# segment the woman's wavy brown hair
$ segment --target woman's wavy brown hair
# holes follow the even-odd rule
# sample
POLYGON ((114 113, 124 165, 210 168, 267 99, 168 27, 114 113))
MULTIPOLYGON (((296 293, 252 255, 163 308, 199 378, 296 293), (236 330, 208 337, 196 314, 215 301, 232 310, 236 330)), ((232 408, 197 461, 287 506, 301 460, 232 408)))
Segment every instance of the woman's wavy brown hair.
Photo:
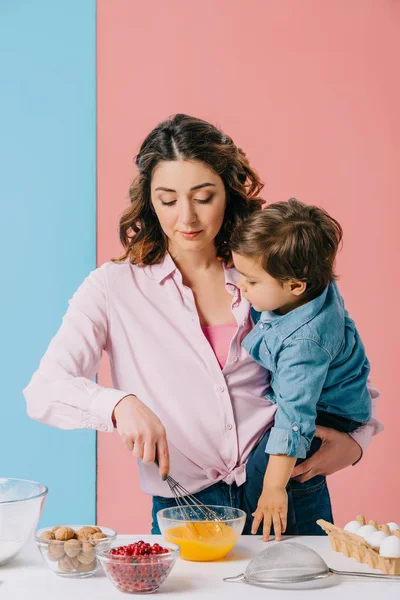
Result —
POLYGON ((218 258, 228 262, 232 256, 228 245, 232 231, 244 219, 255 211, 260 210, 263 202, 259 197, 263 184, 255 170, 251 168, 245 153, 235 145, 231 138, 208 122, 183 114, 178 114, 156 126, 145 139, 136 158, 136 163, 139 173, 132 182, 129 192, 131 205, 121 216, 119 229, 121 242, 126 252, 114 262, 122 262, 129 258, 131 263, 142 265, 151 265, 161 262, 168 250, 168 239, 161 227, 152 205, 150 189, 152 174, 159 161, 185 160, 200 161, 222 178, 225 187, 227 204, 223 223, 215 241, 218 258))

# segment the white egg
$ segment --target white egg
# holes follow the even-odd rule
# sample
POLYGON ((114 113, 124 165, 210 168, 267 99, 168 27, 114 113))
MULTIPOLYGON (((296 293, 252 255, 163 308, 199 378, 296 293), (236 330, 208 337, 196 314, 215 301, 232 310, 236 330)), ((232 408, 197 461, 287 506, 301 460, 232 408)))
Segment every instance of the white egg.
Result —
POLYGON ((400 538, 394 535, 389 535, 386 539, 382 541, 380 548, 380 555, 384 557, 400 558, 400 538))
POLYGON ((368 524, 361 527, 356 531, 356 534, 362 536, 366 541, 368 536, 377 531, 377 529, 373 526, 368 524))
POLYGON ((397 523, 393 522, 386 523, 389 527, 392 533, 395 531, 400 529, 400 527, 397 523))
POLYGON ((362 526, 360 522, 355 520, 349 522, 345 525, 344 530, 353 533, 357 533, 357 532, 361 527, 362 526))
POLYGON ((366 541, 374 548, 379 548, 384 539, 388 537, 388 535, 383 531, 377 531, 373 532, 367 536, 366 541))

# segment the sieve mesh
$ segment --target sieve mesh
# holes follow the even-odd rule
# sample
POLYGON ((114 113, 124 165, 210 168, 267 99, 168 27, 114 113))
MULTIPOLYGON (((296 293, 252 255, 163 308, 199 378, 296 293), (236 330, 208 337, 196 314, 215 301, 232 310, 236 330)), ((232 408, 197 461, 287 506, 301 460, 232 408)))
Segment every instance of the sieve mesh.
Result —
POLYGON ((287 542, 272 545, 252 559, 249 563, 244 574, 245 580, 251 583, 286 583, 306 581, 329 575, 329 570, 325 562, 316 552, 309 548, 295 543, 287 542))

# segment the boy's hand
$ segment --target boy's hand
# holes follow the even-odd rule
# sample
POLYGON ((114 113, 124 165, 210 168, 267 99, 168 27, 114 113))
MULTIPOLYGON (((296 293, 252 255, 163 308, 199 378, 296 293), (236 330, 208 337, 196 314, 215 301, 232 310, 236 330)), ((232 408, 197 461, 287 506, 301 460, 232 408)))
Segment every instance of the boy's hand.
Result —
POLYGON ((287 522, 288 502, 288 496, 285 488, 269 488, 265 484, 262 493, 259 499, 257 509, 252 515, 254 518, 251 531, 255 535, 263 519, 264 520, 263 529, 263 541, 267 542, 269 539, 271 526, 274 525, 275 540, 280 541, 286 529, 287 522))

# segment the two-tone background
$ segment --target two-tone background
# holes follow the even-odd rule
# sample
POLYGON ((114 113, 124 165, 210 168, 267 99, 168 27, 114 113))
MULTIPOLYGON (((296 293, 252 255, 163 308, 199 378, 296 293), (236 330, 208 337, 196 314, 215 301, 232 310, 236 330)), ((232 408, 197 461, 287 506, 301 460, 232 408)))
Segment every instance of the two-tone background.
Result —
MULTIPOLYGON (((150 499, 140 492, 136 465, 115 434, 57 430, 27 419, 22 393, 66 310, 68 299, 90 271, 119 253, 118 218, 127 203, 128 186, 134 174, 133 158, 142 139, 157 122, 176 112, 186 112, 219 124, 243 147, 266 182, 264 197, 268 202, 294 197, 326 207, 344 226, 344 247, 338 262, 341 289, 362 334, 372 365, 372 378, 382 395, 378 416, 385 422, 385 432, 376 438, 360 464, 330 478, 335 517, 341 524, 361 512, 380 521, 399 520, 400 480, 398 462, 400 421, 399 366, 399 292, 400 94, 398 68, 400 45, 400 3, 396 0, 246 0, 168 0, 0 0, 0 126, 1 268, 0 272, 1 372, 0 475, 36 479, 48 485, 51 491, 42 517, 42 526, 62 522, 98 522, 124 532, 150 530, 150 499)), ((110 385, 106 359, 99 374, 99 383, 110 385)))

